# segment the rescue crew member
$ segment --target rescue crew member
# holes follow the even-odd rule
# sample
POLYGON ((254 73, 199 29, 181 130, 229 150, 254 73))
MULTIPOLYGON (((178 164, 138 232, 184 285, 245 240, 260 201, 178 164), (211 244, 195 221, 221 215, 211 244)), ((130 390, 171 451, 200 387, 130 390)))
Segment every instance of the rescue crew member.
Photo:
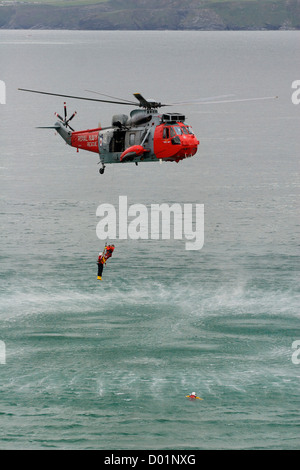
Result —
POLYGON ((106 245, 105 255, 104 255, 106 260, 111 257, 115 248, 114 245, 108 245, 107 247, 106 245))
POLYGON ((98 258, 97 264, 98 266, 98 275, 97 279, 100 280, 102 280, 102 275, 104 264, 106 265, 106 261, 111 257, 113 252, 115 248, 114 245, 106 245, 103 251, 99 253, 98 258))
POLYGON ((185 396, 191 400, 199 399, 202 400, 202 398, 198 397, 195 392, 190 393, 192 394, 185 396))

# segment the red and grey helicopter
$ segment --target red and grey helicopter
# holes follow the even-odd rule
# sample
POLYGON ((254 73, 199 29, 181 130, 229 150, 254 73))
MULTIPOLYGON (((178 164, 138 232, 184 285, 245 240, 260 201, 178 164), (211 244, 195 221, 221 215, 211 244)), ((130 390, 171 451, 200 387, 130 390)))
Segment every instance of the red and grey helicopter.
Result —
MULTIPOLYGON (((19 88, 19 90, 29 92, 75 99, 84 100, 139 107, 130 112, 130 117, 124 114, 117 114, 112 117, 111 127, 100 127, 78 131, 74 130, 69 123, 75 117, 76 111, 68 119, 66 104, 64 102, 64 118, 55 112, 58 120, 53 126, 43 126, 43 128, 54 128, 69 146, 99 154, 101 165, 99 172, 103 175, 106 164, 134 162, 137 166, 138 162, 169 161, 179 162, 184 159, 195 155, 200 142, 194 134, 191 126, 186 123, 184 115, 176 112, 168 113, 160 113, 159 108, 176 104, 167 104, 144 98, 139 92, 133 95, 137 101, 132 101, 113 97, 102 93, 92 92, 113 99, 109 100, 76 96, 19 88)), ((273 99, 279 96, 239 99, 223 99, 234 95, 223 95, 218 97, 209 98, 194 101, 193 104, 199 104, 222 103, 273 99)), ((186 102, 177 104, 191 104, 186 102)))
MULTIPOLYGON (((167 161, 179 161, 195 155, 198 149, 199 141, 194 134, 191 126, 186 123, 184 115, 176 112, 168 113, 160 113, 158 109, 169 105, 145 98, 139 93, 134 93, 137 102, 116 98, 112 100, 89 98, 18 88, 22 91, 93 101, 135 106, 141 108, 132 110, 129 116, 122 114, 117 114, 112 117, 111 127, 89 129, 76 131, 68 124, 77 115, 75 111, 68 119, 66 104, 64 102, 64 118, 55 112, 58 120, 53 126, 47 126, 42 128, 54 128, 67 144, 75 147, 77 151, 81 149, 99 154, 101 166, 99 172, 103 175, 106 164, 134 162, 136 165, 140 162, 167 161)), ((103 96, 114 98, 107 95, 103 96)))

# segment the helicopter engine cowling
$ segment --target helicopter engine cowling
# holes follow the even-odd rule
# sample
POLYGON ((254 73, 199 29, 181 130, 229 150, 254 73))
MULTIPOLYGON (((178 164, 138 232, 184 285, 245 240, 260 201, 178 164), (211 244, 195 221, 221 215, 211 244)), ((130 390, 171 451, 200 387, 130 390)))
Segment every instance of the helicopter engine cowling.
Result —
POLYGON ((134 115, 127 121, 126 125, 129 126, 133 126, 131 127, 142 125, 148 123, 152 118, 151 114, 143 114, 139 113, 134 115))

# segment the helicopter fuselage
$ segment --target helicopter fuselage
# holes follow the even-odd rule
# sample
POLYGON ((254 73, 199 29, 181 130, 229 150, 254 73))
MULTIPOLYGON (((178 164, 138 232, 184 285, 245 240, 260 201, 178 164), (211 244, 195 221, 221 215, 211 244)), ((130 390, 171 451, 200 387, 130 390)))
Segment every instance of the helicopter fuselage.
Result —
MULTIPOLYGON (((167 106, 172 106, 177 103, 169 104, 163 103, 150 99, 146 99, 139 93, 132 94, 139 103, 139 109, 134 109, 130 114, 130 118, 124 114, 114 115, 111 127, 90 129, 75 132, 69 123, 77 115, 76 110, 68 119, 67 115, 66 102, 64 102, 64 118, 55 112, 59 120, 52 126, 41 126, 45 128, 54 128, 68 144, 76 148, 96 153, 99 155, 102 166, 98 172, 104 173, 105 164, 114 163, 138 162, 165 161, 179 161, 192 156, 196 154, 199 143, 190 126, 185 123, 185 116, 177 113, 160 114, 157 109, 167 106)), ((20 91, 83 100, 130 106, 137 106, 137 103, 122 98, 118 98, 98 92, 93 92, 111 99, 91 98, 80 96, 19 88, 20 91)), ((278 96, 268 96, 270 97, 248 98, 244 99, 209 101, 213 103, 222 103, 271 99, 278 98, 278 96)), ((199 103, 204 100, 196 100, 199 103)), ((224 98, 224 96, 215 98, 224 98)))
POLYGON ((55 124, 57 131, 65 141, 79 151, 81 149, 99 154, 103 168, 107 164, 116 163, 137 162, 166 161, 178 161, 192 156, 196 154, 199 143, 190 126, 185 123, 185 116, 177 113, 160 114, 155 110, 133 110, 130 114, 130 118, 124 115, 113 115, 112 127, 89 129, 81 131, 68 131, 60 121, 55 124))

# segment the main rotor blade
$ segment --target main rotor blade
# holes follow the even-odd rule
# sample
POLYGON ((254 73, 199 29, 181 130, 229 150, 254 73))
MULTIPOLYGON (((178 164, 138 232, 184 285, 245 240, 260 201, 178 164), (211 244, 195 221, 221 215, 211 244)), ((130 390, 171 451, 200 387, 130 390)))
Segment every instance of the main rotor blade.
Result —
POLYGON ((201 105, 205 104, 211 104, 230 103, 243 102, 250 101, 267 100, 274 99, 278 99, 278 96, 272 96, 268 97, 262 97, 250 98, 240 99, 226 100, 208 101, 196 103, 197 104, 201 105))
POLYGON ((23 91, 34 93, 49 95, 54 96, 60 96, 60 97, 76 99, 83 100, 99 102, 104 102, 113 104, 128 105, 137 106, 137 104, 132 102, 126 103, 127 102, 117 101, 103 100, 99 99, 83 97, 71 95, 54 93, 47 92, 34 90, 19 88, 18 89, 18 90, 23 91))
POLYGON ((146 100, 140 93, 135 93, 132 95, 136 97, 136 98, 139 102, 141 107, 143 107, 151 110, 152 109, 166 106, 170 106, 167 104, 163 104, 159 102, 153 101, 152 100, 150 101, 146 100))
POLYGON ((236 96, 232 94, 227 94, 229 95, 223 95, 212 97, 200 99, 196 99, 191 101, 185 101, 172 103, 168 106, 181 105, 197 105, 210 104, 231 103, 240 102, 253 101, 262 100, 277 99, 278 97, 279 96, 261 97, 250 98, 238 99, 220 99, 222 98, 226 98, 236 96))
POLYGON ((143 107, 147 108, 151 107, 150 103, 139 93, 135 93, 133 94, 143 107))
POLYGON ((116 97, 102 93, 96 91, 90 90, 85 90, 85 91, 107 97, 119 100, 121 100, 128 103, 128 104, 136 106, 136 103, 122 98, 116 97))
POLYGON ((212 101, 221 99, 222 98, 234 97, 236 95, 232 94, 228 94, 224 95, 221 95, 203 98, 199 98, 193 99, 190 101, 186 101, 188 100, 172 103, 169 105, 183 105, 196 104, 200 104, 204 102, 212 101))

